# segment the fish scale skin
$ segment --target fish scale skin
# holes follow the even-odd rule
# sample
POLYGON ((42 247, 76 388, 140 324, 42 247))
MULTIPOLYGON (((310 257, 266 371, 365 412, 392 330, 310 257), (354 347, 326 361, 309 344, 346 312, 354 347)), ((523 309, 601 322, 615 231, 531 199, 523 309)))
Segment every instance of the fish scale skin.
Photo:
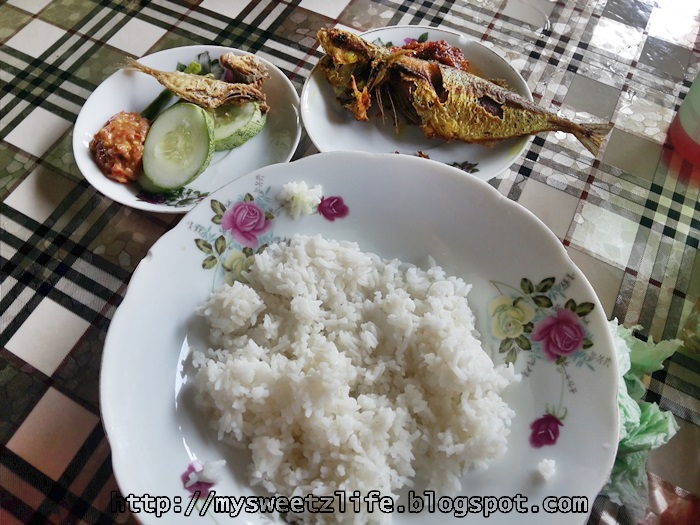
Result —
POLYGON ((412 105, 420 119, 423 132, 429 137, 440 137, 448 140, 457 139, 468 142, 487 143, 493 141, 542 132, 559 130, 571 132, 577 125, 539 108, 533 104, 524 105, 509 91, 489 85, 474 75, 451 68, 440 66, 444 88, 447 93, 447 101, 441 102, 434 86, 420 74, 411 78, 404 75, 404 80, 414 82, 412 105), (493 115, 481 106, 478 101, 481 96, 487 96, 502 104, 503 119, 493 115))

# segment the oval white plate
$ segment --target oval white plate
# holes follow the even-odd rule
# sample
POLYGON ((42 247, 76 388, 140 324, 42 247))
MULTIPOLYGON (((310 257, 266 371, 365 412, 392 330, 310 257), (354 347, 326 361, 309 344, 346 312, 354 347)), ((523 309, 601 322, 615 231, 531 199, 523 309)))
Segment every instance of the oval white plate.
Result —
MULTIPOLYGON (((77 118, 74 130, 73 149, 77 165, 83 175, 101 193, 122 204, 142 210, 164 213, 184 213, 193 207, 198 198, 253 170, 271 164, 289 161, 295 151, 301 137, 301 124, 299 114, 299 98, 293 85, 281 70, 265 59, 258 57, 266 66, 270 75, 262 87, 270 107, 266 124, 261 133, 240 147, 229 151, 215 152, 211 164, 203 174, 185 188, 182 196, 165 202, 144 201, 140 196, 140 189, 137 184, 121 184, 108 179, 97 167, 89 150, 89 143, 110 117, 121 111, 142 112, 164 87, 149 75, 136 71, 119 70, 102 82, 86 101, 77 118)), ((166 71, 174 71, 178 62, 187 64, 196 59, 199 54, 207 51, 214 60, 227 51, 231 51, 239 55, 248 54, 240 50, 219 46, 200 45, 168 49, 143 57, 138 61, 148 66, 166 71)))
MULTIPOLYGON (((301 101, 301 111, 305 128, 310 138, 319 151, 360 151, 376 153, 401 153, 415 155, 419 151, 426 153, 430 158, 451 165, 455 164, 483 180, 489 180, 512 165, 527 147, 532 137, 515 138, 505 141, 491 148, 475 144, 426 138, 418 126, 400 124, 398 132, 391 117, 384 119, 375 115, 366 122, 357 122, 351 112, 341 107, 321 68, 317 64, 302 88, 301 101)), ((427 33, 427 40, 444 40, 449 44, 460 48, 476 72, 485 78, 502 79, 520 95, 532 100, 531 92, 521 75, 501 56, 481 43, 455 31, 425 26, 410 26, 406 25, 374 29, 360 35, 368 41, 403 45, 406 39, 419 39, 427 33)))
MULTIPOLYGON (((539 343, 531 340, 531 350, 517 350, 516 367, 527 375, 503 395, 516 412, 507 455, 484 472, 472 473, 463 479, 464 496, 525 496, 528 510, 550 496, 581 496, 590 508, 607 478, 615 456, 617 441, 617 367, 606 318, 590 284, 570 260, 558 239, 529 211, 504 197, 486 183, 442 163, 405 155, 332 152, 263 168, 234 181, 207 198, 157 242, 135 272, 126 295, 111 324, 105 344, 101 376, 101 410, 112 453, 115 474, 123 494, 167 496, 172 504, 166 523, 233 523, 227 515, 213 513, 195 520, 203 501, 190 517, 183 515, 190 501, 180 477, 192 460, 227 460, 224 478, 213 487, 219 496, 267 495, 247 482, 248 453, 221 444, 194 407, 189 360, 190 345, 204 346, 202 320, 192 312, 230 276, 221 263, 239 256, 242 249, 215 217, 229 212, 249 194, 246 205, 274 215, 271 227, 256 240, 261 244, 298 233, 359 242, 361 249, 426 267, 430 255, 451 274, 458 275, 474 285, 469 297, 485 347, 500 361, 502 340, 492 332, 490 306, 505 297, 532 305, 534 326, 572 301, 582 314, 574 323, 583 327, 591 345, 559 365, 545 356, 539 343), (340 197, 349 210, 348 216, 335 218, 326 212, 292 220, 275 199, 284 183, 301 180, 322 186, 324 197, 340 197), (562 421, 556 443, 537 448, 530 445, 531 425, 539 425, 546 412, 562 421), (537 464, 546 457, 556 460, 556 475, 548 483, 541 480, 537 464)), ((588 513, 508 513, 469 518, 487 524, 584 524, 588 513)), ((426 514, 394 514, 394 523, 428 523, 437 516, 426 514)), ((261 523, 270 521, 262 514, 243 514, 237 523, 261 523)), ((143 511, 136 516, 148 525, 163 522, 143 511)), ((459 519, 448 513, 438 517, 449 521, 459 519)))

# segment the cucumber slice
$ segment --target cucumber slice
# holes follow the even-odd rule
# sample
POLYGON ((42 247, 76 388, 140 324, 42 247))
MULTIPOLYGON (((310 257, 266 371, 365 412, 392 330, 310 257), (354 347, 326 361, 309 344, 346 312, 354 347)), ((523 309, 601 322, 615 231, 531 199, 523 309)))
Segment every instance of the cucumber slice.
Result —
POLYGON ((266 120, 266 113, 262 112, 260 105, 256 102, 249 102, 241 105, 235 104, 224 105, 209 111, 215 122, 214 133, 216 151, 228 150, 239 146, 259 133, 264 127, 266 120))
POLYGON ((178 103, 166 110, 157 117, 151 126, 144 145, 143 166, 143 174, 139 181, 144 190, 153 193, 160 193, 177 189, 193 181, 209 166, 214 150, 214 121, 207 111, 197 105, 189 103, 178 103))

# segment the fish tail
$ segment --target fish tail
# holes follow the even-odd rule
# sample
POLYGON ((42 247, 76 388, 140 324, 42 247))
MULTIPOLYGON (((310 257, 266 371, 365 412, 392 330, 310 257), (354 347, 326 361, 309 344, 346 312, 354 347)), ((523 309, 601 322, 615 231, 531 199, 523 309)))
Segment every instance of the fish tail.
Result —
POLYGON ((610 123, 592 123, 590 124, 581 124, 579 128, 572 131, 573 134, 590 153, 595 157, 598 153, 604 139, 610 132, 614 125, 610 123))
POLYGON ((125 69, 130 69, 128 68, 136 69, 149 74, 154 70, 142 64, 135 59, 127 56, 122 66, 121 67, 125 69))
POLYGON ((125 59, 122 67, 131 67, 136 68, 138 69, 141 65, 137 60, 131 57, 127 56, 125 59))

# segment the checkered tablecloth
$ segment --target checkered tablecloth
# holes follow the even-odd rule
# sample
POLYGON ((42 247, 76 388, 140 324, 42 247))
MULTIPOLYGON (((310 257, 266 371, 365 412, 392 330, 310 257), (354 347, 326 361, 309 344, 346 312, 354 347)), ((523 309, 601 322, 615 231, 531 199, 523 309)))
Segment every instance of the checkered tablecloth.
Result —
MULTIPOLYGON (((539 104, 578 119, 614 122, 615 128, 597 158, 587 155, 570 137, 555 133, 535 137, 525 154, 510 168, 490 182, 501 193, 536 213, 559 238, 594 287, 608 316, 628 325, 642 325, 641 335, 659 340, 676 337, 700 293, 700 181, 700 169, 683 160, 667 142, 667 131, 700 66, 700 3, 682 0, 297 0, 293 1, 201 0, 0 0, 0 287, 0 523, 112 523, 133 519, 110 511, 110 493, 116 489, 98 403, 100 361, 107 328, 125 293, 131 275, 152 244, 178 222, 180 216, 146 213, 115 203, 92 188, 76 168, 71 147, 73 123, 87 98, 127 55, 138 57, 163 49, 192 44, 215 44, 248 50, 270 60, 286 74, 299 92, 321 53, 314 35, 319 28, 338 24, 356 30, 399 24, 417 24, 455 29, 494 48, 521 72, 539 104)), ((671 500, 700 495, 700 359, 681 351, 668 360, 665 369, 648 378, 647 399, 674 413, 682 429, 670 444, 652 453, 649 462, 654 511, 661 512, 671 500)), ((598 498, 589 523, 627 523, 624 513, 604 498, 598 498)), ((317 152, 305 133, 294 158, 317 152)))

